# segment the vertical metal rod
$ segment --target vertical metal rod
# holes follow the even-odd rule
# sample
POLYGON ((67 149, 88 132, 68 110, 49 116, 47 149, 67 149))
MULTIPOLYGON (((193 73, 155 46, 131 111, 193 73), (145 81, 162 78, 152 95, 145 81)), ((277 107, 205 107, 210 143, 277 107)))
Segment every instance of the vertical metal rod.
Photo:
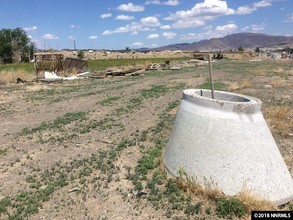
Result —
POLYGON ((36 77, 37 78, 38 78, 37 69, 37 55, 34 55, 34 69, 36 77))
POLYGON ((214 87, 212 73, 212 67, 211 58, 211 54, 209 54, 209 59, 208 57, 209 65, 209 72, 210 76, 211 90, 211 94, 213 100, 214 98, 214 87))

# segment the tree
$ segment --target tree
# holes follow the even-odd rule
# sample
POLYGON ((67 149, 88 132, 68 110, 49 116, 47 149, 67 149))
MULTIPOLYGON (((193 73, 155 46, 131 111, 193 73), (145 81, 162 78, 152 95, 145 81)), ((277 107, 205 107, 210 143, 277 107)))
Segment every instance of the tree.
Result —
POLYGON ((30 39, 27 35, 25 31, 20 28, 15 28, 17 29, 4 29, 0 30, 0 59, 5 63, 12 63, 14 59, 15 60, 27 62, 31 58, 33 57, 33 52, 36 48, 34 43, 32 43, 30 39))
POLYGON ((260 53, 260 48, 258 47, 256 47, 255 51, 256 53, 260 53))
POLYGON ((238 50, 239 52, 243 52, 245 50, 241 47, 243 46, 239 46, 238 50))
POLYGON ((83 59, 84 57, 84 51, 79 50, 77 54, 77 55, 79 59, 83 59))
POLYGON ((6 42, 2 42, 0 38, 0 60, 1 60, 5 63, 12 63, 13 61, 13 52, 11 44, 10 44, 6 42))

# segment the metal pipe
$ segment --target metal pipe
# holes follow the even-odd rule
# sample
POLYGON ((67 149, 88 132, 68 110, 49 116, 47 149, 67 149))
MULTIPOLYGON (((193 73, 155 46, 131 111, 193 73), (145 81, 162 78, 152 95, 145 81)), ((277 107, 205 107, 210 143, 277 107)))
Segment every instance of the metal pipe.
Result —
POLYGON ((211 58, 211 54, 209 54, 209 59, 208 57, 209 65, 209 73, 210 77, 211 89, 211 94, 213 100, 214 98, 214 87, 212 73, 212 69, 211 58))

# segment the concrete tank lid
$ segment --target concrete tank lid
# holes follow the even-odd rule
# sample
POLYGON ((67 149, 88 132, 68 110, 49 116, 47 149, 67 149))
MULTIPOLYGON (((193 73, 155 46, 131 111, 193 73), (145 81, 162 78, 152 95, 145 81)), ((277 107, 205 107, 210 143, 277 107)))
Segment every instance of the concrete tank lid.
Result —
POLYGON ((240 94, 222 91, 214 90, 214 99, 212 99, 211 94, 211 90, 201 89, 187 89, 183 91, 183 99, 191 102, 197 105, 203 106, 209 108, 217 109, 227 111, 251 114, 255 113, 260 112, 262 103, 260 100, 253 97, 240 94))

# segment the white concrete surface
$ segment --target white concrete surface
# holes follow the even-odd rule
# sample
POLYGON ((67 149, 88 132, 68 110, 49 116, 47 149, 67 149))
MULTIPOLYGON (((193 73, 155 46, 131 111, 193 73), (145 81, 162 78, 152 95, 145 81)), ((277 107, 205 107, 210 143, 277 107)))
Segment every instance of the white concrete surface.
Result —
POLYGON ((244 190, 248 190, 257 196, 261 199, 266 199, 279 205, 287 202, 293 199, 293 181, 291 176, 277 146, 265 121, 261 112, 261 101, 252 97, 231 93, 215 91, 215 99, 211 99, 209 90, 189 89, 183 91, 183 96, 179 110, 174 125, 172 132, 164 153, 164 163, 169 173, 174 176, 178 176, 178 170, 183 169, 190 177, 195 177, 200 185, 205 186, 206 182, 214 184, 227 195, 235 195, 244 190))

